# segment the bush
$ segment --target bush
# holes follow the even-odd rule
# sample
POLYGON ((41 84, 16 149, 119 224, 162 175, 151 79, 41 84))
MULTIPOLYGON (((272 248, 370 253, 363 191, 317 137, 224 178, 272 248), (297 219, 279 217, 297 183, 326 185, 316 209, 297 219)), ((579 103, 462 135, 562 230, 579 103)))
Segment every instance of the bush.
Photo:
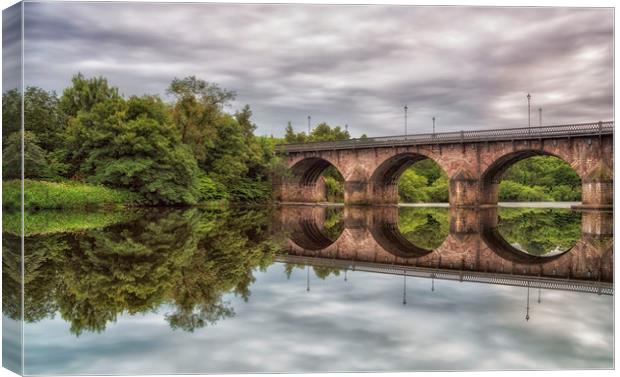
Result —
POLYGON ((415 203, 420 202, 427 202, 429 199, 426 190, 428 180, 423 176, 417 174, 411 169, 407 169, 402 175, 398 183, 398 187, 400 199, 403 202, 415 203))
POLYGON ((425 191, 429 201, 434 203, 449 202, 449 185, 447 176, 443 175, 434 181, 432 185, 426 188, 425 191))
POLYGON ((248 179, 244 179, 236 184, 234 187, 229 188, 229 191, 231 199, 236 202, 241 202, 260 203, 268 201, 271 199, 271 187, 268 181, 252 181, 248 179))
POLYGON ((330 176, 326 176, 324 180, 326 188, 326 197, 327 201, 332 202, 341 202, 344 200, 344 196, 343 183, 339 181, 335 178, 330 176))
POLYGON ((573 188, 567 185, 559 185, 552 188, 550 194, 555 201, 581 201, 581 190, 579 189, 573 188))
POLYGON ((551 201, 552 197, 546 193, 542 187, 538 186, 526 186, 516 182, 508 180, 503 180, 499 186, 499 201, 551 201))
POLYGON ((197 180, 198 182, 197 186, 198 190, 198 202, 205 202, 223 200, 227 200, 229 197, 225 187, 220 183, 205 175, 199 175, 197 180))
MULTIPOLYGON (((140 196, 126 190, 113 189, 76 182, 58 182, 38 181, 26 179, 24 183, 24 205, 27 210, 48 209, 58 209, 81 208, 122 205, 137 205, 142 203, 140 196)), ((3 181, 3 207, 8 210, 20 210, 21 184, 19 180, 3 181)))

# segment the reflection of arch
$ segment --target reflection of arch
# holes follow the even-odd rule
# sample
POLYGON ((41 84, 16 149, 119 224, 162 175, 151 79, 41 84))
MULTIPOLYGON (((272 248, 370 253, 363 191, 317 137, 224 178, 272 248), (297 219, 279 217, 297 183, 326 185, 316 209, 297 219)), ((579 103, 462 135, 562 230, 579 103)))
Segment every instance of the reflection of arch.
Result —
POLYGON ((288 226, 290 230, 290 238, 293 243, 302 248, 308 250, 321 250, 326 248, 333 244, 340 236, 343 230, 338 224, 342 224, 342 220, 338 221, 332 225, 329 229, 325 227, 328 209, 324 207, 309 207, 307 208, 302 208, 300 212, 293 215, 294 217, 288 226))
POLYGON ((400 231, 397 223, 391 222, 381 222, 373 226, 370 231, 375 241, 385 250, 391 254, 403 258, 415 258, 424 256, 432 252, 432 250, 425 249, 417 246, 405 238, 400 231))
POLYGON ((371 177, 371 181, 376 184, 382 186, 391 185, 395 185, 402 174, 405 170, 415 163, 429 158, 424 155, 412 153, 402 153, 387 159, 376 168, 371 177))
POLYGON ((489 249, 503 259, 516 263, 529 264, 540 264, 555 260, 572 250, 574 246, 564 252, 556 254, 552 256, 538 256, 529 254, 511 245, 500 233, 497 227, 484 227, 481 234, 483 241, 488 245, 489 249))
POLYGON ((290 169, 294 179, 296 181, 300 184, 310 186, 315 184, 321 175, 328 167, 333 166, 342 176, 342 173, 330 162, 322 158, 314 157, 310 157, 301 160, 294 164, 290 169))
POLYGON ((331 245, 334 241, 329 238, 326 234, 322 232, 316 222, 311 219, 300 219, 298 225, 291 233, 290 238, 298 246, 308 250, 318 250, 326 248, 331 245))

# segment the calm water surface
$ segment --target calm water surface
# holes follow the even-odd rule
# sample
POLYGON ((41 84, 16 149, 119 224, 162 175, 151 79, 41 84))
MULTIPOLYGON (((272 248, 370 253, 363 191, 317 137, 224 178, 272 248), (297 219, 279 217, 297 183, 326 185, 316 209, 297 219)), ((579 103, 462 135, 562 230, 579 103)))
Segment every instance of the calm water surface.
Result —
MULTIPOLYGON (((576 212, 566 209, 538 208, 505 208, 487 211, 459 211, 447 208, 402 208, 284 207, 275 209, 184 210, 72 213, 39 212, 30 215, 26 224, 25 361, 26 374, 282 372, 613 368, 612 214, 576 212)), ((11 267, 19 258, 19 241, 13 219, 7 215, 4 226, 4 290, 19 287, 11 277, 11 267)), ((9 295, 3 306, 5 324, 20 316, 9 295)))

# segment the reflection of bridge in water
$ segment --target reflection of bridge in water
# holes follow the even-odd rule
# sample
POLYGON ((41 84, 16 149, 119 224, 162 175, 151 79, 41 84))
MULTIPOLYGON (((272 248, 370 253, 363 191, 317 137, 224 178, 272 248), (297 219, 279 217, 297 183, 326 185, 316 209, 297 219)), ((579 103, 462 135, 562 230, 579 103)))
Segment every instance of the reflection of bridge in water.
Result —
POLYGON ((342 269, 450 280, 607 294, 613 294, 613 213, 601 211, 587 211, 582 213, 581 237, 571 249, 563 253, 551 256, 535 256, 519 250, 506 241, 498 232, 498 218, 496 209, 470 209, 450 208, 450 223, 448 236, 438 248, 430 250, 414 245, 401 234, 398 228, 398 207, 343 207, 343 229, 339 236, 330 238, 325 227, 326 207, 304 206, 299 207, 283 206, 276 211, 277 231, 288 232, 289 237, 286 242, 287 255, 278 256, 279 261, 342 269))

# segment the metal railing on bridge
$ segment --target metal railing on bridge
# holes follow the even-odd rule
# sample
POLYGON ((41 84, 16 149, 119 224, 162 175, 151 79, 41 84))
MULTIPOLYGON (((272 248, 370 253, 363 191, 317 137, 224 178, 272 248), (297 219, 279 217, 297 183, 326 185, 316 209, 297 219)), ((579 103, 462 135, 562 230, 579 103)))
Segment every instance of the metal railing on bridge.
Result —
POLYGON ((599 136, 613 134, 614 121, 599 122, 519 128, 513 128, 432 133, 350 139, 337 141, 284 144, 276 144, 276 152, 299 152, 329 150, 356 149, 365 148, 418 145, 492 141, 540 139, 562 137, 591 136, 599 136))

